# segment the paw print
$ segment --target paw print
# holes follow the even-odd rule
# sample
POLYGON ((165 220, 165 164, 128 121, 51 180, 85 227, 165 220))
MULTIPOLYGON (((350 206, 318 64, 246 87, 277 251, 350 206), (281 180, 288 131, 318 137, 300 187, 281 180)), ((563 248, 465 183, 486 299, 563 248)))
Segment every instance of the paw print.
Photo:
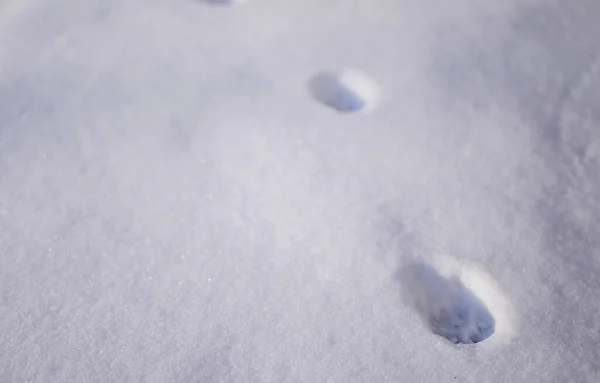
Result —
POLYGON ((490 337, 494 332, 495 323, 493 318, 489 313, 479 310, 478 307, 466 304, 452 306, 440 309, 437 313, 431 316, 430 323, 433 333, 444 337, 455 344, 468 344, 480 342, 490 337))

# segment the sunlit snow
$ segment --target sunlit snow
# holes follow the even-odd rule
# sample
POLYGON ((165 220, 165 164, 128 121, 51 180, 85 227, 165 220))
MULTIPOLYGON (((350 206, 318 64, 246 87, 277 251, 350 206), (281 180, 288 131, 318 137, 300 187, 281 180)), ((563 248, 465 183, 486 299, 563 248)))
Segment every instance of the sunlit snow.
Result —
POLYGON ((596 0, 456 0, 253 0, 221 7, 208 0, 0 0, 0 382, 496 382, 501 383, 600 382, 600 3, 596 0))

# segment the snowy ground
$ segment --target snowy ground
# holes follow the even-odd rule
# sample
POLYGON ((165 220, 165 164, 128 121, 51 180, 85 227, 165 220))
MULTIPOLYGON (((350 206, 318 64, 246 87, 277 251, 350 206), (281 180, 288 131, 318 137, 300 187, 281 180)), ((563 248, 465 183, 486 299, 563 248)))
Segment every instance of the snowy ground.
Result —
POLYGON ((199 0, 0 0, 0 382, 600 382, 600 16, 598 0, 403 0, 254 0, 228 5, 199 0))

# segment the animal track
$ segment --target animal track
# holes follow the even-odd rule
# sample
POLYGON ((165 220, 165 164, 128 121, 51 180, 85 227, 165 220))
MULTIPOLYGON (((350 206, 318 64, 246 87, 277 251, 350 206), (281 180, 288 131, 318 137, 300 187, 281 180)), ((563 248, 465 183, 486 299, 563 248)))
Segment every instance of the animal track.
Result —
POLYGON ((366 112, 376 107, 380 97, 380 90, 378 85, 371 79, 367 76, 355 70, 345 70, 338 73, 332 73, 324 72, 317 75, 312 78, 309 83, 309 89, 314 97, 320 102, 340 112, 366 112))
POLYGON ((494 317, 483 302, 461 282, 458 277, 444 277, 433 267, 423 263, 416 263, 405 266, 401 271, 399 276, 403 289, 405 300, 416 310, 433 333, 441 336, 456 344, 467 344, 480 342, 490 337, 495 333, 496 323, 494 317))

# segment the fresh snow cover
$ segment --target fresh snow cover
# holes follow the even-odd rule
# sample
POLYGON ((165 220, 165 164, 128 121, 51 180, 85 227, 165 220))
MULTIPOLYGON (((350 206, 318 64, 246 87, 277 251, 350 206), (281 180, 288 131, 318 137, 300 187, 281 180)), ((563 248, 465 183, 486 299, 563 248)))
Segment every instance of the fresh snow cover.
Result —
POLYGON ((600 382, 600 2, 596 0, 378 0, 251 0, 242 5, 216 6, 210 0, 4 0, 0 2, 0 382, 572 382, 600 382))

